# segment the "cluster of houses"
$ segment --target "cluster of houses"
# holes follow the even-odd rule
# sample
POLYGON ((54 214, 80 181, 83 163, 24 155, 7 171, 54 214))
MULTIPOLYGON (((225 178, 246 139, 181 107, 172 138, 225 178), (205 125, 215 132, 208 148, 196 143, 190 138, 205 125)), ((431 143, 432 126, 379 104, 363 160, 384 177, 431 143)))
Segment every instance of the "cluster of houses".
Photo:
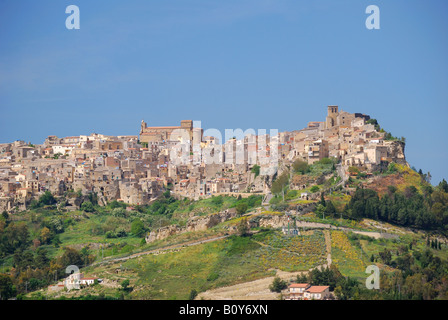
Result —
POLYGON ((284 300, 327 300, 331 298, 331 294, 329 286, 315 286, 305 283, 294 283, 289 285, 288 290, 289 290, 288 294, 284 300))
MULTIPOLYGON (((142 120, 139 136, 109 136, 98 134, 65 137, 49 136, 40 146, 22 141, 0 144, 0 211, 25 210, 31 201, 46 191, 58 196, 80 193, 84 195, 95 193, 101 206, 114 199, 131 204, 146 204, 160 196, 169 187, 174 196, 196 199, 222 194, 268 193, 275 174, 298 159, 313 163, 328 157, 334 157, 340 160, 343 166, 364 166, 370 170, 390 161, 405 163, 403 142, 384 140, 385 133, 376 130, 375 125, 368 123, 369 116, 357 113, 352 114, 341 110, 336 106, 329 106, 325 122, 311 122, 302 130, 269 134, 247 130, 242 137, 233 136, 222 143, 217 135, 204 135, 203 129, 195 127, 192 120, 182 120, 180 126, 150 127, 142 120)), ((67 198, 67 208, 77 208, 80 204, 75 196, 67 198)), ((302 188, 314 181, 293 181, 292 187, 302 188)))

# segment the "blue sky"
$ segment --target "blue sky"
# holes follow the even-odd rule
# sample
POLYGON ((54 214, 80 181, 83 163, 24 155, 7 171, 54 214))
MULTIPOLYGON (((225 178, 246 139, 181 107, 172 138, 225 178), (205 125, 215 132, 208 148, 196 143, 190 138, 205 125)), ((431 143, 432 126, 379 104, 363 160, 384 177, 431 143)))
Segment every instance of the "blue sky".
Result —
POLYGON ((142 118, 150 125, 176 125, 183 119, 201 120, 203 129, 216 128, 224 132, 224 128, 296 130, 305 127, 308 121, 324 121, 327 105, 338 105, 345 111, 366 113, 377 119, 382 127, 396 136, 407 138, 406 157, 412 166, 432 174, 434 184, 448 177, 447 119, 448 90, 448 2, 444 0, 415 1, 409 0, 329 0, 309 1, 287 0, 167 0, 99 1, 1 0, 0 8, 0 143, 21 140, 42 143, 47 135, 66 136, 95 133, 115 135, 138 134, 142 118), (72 3, 80 8, 81 30, 67 30, 65 8, 72 3), (369 30, 365 27, 366 7, 372 3, 380 8, 380 30, 369 30))

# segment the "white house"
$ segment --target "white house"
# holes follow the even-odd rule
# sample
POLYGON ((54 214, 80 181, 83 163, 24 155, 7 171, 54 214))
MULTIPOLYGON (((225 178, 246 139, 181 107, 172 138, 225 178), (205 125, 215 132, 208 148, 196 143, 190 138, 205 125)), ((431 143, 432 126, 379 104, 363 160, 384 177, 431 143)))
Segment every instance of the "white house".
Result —
POLYGON ((81 285, 82 286, 88 285, 89 286, 94 284, 96 279, 98 278, 94 277, 89 277, 85 278, 82 273, 77 272, 79 273, 74 273, 69 275, 64 282, 65 287, 69 290, 76 289, 80 289, 81 285))
POLYGON ((311 286, 305 290, 303 294, 303 299, 308 300, 323 300, 327 299, 330 295, 329 286, 311 286))
POLYGON ((294 283, 290 285, 289 286, 289 299, 287 300, 302 300, 304 297, 304 291, 310 287, 310 284, 304 283, 294 283))
POLYGON ((81 278, 80 280, 80 284, 83 285, 93 285, 95 281, 98 278, 92 277, 88 278, 81 278))

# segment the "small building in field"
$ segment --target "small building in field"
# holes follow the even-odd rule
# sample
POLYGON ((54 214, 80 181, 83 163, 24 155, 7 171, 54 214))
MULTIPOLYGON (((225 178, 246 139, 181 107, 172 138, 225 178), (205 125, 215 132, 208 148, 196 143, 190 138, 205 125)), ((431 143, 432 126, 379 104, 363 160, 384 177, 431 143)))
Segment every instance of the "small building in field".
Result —
POLYGON ((311 286, 305 290, 303 296, 305 301, 306 300, 325 300, 329 298, 330 297, 330 293, 329 286, 311 286))
POLYGON ((307 283, 291 283, 288 288, 289 292, 288 293, 287 300, 325 300, 330 299, 330 295, 331 295, 329 286, 313 286, 307 283))
POLYGON ((289 288, 289 299, 287 300, 302 300, 304 295, 305 290, 309 288, 310 286, 310 284, 304 283, 294 283, 290 285, 289 284, 288 290, 289 288))
POLYGON ((97 279, 96 277, 90 277, 86 278, 81 278, 80 280, 80 284, 83 285, 89 285, 89 286, 94 284, 97 279))

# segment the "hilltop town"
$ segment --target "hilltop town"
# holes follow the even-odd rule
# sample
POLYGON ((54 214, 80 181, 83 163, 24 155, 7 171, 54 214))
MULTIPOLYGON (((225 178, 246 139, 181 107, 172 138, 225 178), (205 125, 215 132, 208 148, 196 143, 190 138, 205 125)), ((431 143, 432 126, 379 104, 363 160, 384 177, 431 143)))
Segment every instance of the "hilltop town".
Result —
POLYGON ((431 299, 446 299, 446 257, 448 221, 448 184, 444 179, 437 187, 429 184, 430 176, 409 166, 404 155, 405 139, 394 137, 367 114, 343 112, 338 106, 328 106, 325 121, 310 121, 304 129, 284 132, 259 130, 229 130, 224 140, 217 130, 203 130, 198 122, 183 119, 178 126, 150 126, 143 120, 137 136, 108 136, 97 134, 61 138, 49 135, 40 146, 18 141, 0 145, 0 255, 1 277, 8 285, 2 289, 2 297, 10 298, 83 299, 283 299, 296 300, 319 299, 399 299, 403 297, 396 289, 397 282, 406 298, 431 299), (381 290, 372 291, 365 286, 366 266, 374 266, 381 270, 381 290), (417 292, 411 284, 412 277, 421 277, 422 287, 417 292))
MULTIPOLYGON (((298 159, 312 164, 325 158, 337 159, 339 176, 344 177, 350 167, 360 167, 367 173, 387 167, 390 162, 407 165, 404 153, 404 138, 396 139, 379 127, 377 121, 362 113, 351 113, 341 110, 336 106, 328 106, 326 120, 310 122, 304 129, 274 134, 247 134, 241 139, 233 137, 223 143, 215 136, 204 136, 203 128, 195 128, 193 120, 182 120, 179 126, 149 126, 142 120, 139 135, 127 136, 110 136, 95 134, 65 137, 50 136, 40 145, 17 141, 0 145, 0 211, 14 212, 26 210, 32 202, 47 190, 55 196, 62 196, 68 192, 76 196, 66 198, 65 208, 74 210, 80 208, 84 196, 94 193, 100 206, 116 200, 135 205, 148 204, 169 189, 173 196, 195 200, 221 194, 238 195, 259 194, 268 195, 274 179, 298 159)), ((302 185, 300 181, 294 184, 297 189, 301 189, 302 185)))

